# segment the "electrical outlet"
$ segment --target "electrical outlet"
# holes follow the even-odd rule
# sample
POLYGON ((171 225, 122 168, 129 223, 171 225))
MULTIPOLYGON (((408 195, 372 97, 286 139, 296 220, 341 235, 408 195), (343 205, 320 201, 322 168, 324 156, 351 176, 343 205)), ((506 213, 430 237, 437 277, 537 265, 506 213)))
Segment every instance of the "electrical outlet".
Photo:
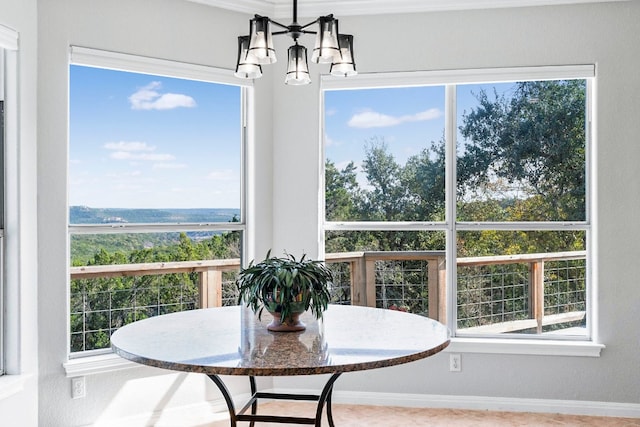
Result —
POLYGON ((461 355, 459 354, 450 354, 450 371, 453 372, 460 372, 461 370, 461 355))
POLYGON ((85 377, 83 376, 81 377, 75 377, 71 379, 71 383, 72 397, 74 399, 84 398, 86 395, 85 377))

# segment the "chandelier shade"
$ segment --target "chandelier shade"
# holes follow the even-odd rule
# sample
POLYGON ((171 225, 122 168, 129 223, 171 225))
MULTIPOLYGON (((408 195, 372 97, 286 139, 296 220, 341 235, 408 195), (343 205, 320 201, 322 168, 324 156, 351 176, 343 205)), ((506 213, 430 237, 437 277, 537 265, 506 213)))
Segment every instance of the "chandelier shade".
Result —
POLYGON ((336 60, 331 64, 330 71, 331 75, 349 77, 357 74, 353 57, 353 36, 346 34, 340 34, 338 39, 340 50, 340 54, 336 60))
POLYGON ((262 70, 258 60, 253 55, 249 53, 249 36, 240 36, 238 39, 238 56, 236 70, 234 74, 236 77, 248 79, 254 79, 262 76, 262 70))
POLYGON ((275 63, 277 60, 273 44, 270 21, 268 17, 264 17, 256 16, 255 18, 250 20, 250 36, 248 49, 250 54, 254 56, 262 64, 268 64, 275 63))
POLYGON ((310 83, 310 78, 307 59, 307 51, 306 47, 299 45, 296 41, 296 44, 288 48, 288 65, 285 83, 289 85, 302 85, 310 83))
POLYGON ((312 61, 318 63, 331 63, 340 56, 340 52, 338 42, 338 20, 333 18, 332 16, 318 17, 318 31, 316 35, 316 43, 312 55, 312 61))
POLYGON ((284 83, 291 85, 303 85, 311 82, 307 57, 307 48, 298 43, 298 39, 305 34, 315 34, 315 43, 311 56, 311 60, 316 63, 330 63, 330 74, 345 77, 356 75, 353 46, 353 36, 340 34, 338 28, 338 20, 331 15, 322 16, 304 25, 300 25, 297 21, 297 0, 293 0, 293 22, 289 25, 284 25, 264 16, 256 15, 250 20, 249 35, 238 37, 238 56, 234 75, 240 78, 249 79, 255 79, 262 76, 262 65, 271 64, 277 62, 275 49, 273 43, 273 36, 280 35, 289 35, 295 43, 288 49, 287 71, 284 83), (317 24, 317 31, 307 29, 317 24), (273 32, 271 27, 278 27, 281 31, 273 32))

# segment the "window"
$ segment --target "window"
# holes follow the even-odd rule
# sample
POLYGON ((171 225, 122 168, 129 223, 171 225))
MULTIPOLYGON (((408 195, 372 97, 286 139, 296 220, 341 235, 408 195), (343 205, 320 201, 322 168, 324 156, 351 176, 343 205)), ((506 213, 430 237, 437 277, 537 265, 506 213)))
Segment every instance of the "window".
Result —
POLYGON ((17 372, 18 363, 12 350, 20 345, 17 338, 19 306, 22 281, 18 277, 20 258, 19 234, 17 225, 19 220, 18 198, 19 190, 17 165, 19 162, 18 101, 18 33, 0 24, 0 169, 2 173, 0 177, 0 337, 0 375, 17 372), (13 230, 10 234, 5 230, 13 230))
MULTIPOLYGON (((4 375, 4 354, 3 350, 4 346, 4 265, 4 234, 5 190, 4 173, 0 174, 0 314, 0 375, 4 375)), ((4 49, 0 49, 0 170, 4 171, 5 145, 5 116, 4 85, 5 81, 4 74, 4 49)))
POLYGON ((591 90, 594 66, 575 66, 469 71, 364 75, 348 82, 329 78, 323 80, 325 215, 325 258, 336 270, 344 302, 415 312, 447 323, 457 337, 534 337, 542 339, 586 340, 591 338, 591 306, 590 247, 591 241, 590 152, 591 90))
POLYGON ((70 279, 69 351, 76 356, 109 351, 109 337, 118 327, 133 321, 170 312, 236 303, 233 286, 234 274, 240 267, 245 236, 244 184, 245 120, 249 87, 241 86, 227 72, 203 67, 73 47, 70 69, 69 198, 70 279))

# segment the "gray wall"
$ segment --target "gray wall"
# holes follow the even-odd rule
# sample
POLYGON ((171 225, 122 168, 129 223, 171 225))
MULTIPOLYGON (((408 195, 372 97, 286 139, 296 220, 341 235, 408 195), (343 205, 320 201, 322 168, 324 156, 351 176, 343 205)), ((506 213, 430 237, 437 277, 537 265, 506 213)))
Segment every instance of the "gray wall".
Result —
MULTIPOLYGON (((345 375, 335 387, 340 391, 361 391, 535 398, 640 403, 639 342, 637 332, 640 321, 634 304, 640 294, 635 266, 640 226, 632 214, 640 207, 640 182, 635 161, 640 157, 639 57, 638 53, 640 1, 618 3, 369 17, 341 17, 341 28, 355 34, 359 72, 424 70, 596 63, 597 67, 597 100, 598 244, 597 269, 600 337, 607 346, 600 358, 465 354, 463 373, 450 374, 444 355, 396 368, 345 375)), ((67 232, 66 228, 67 106, 68 46, 76 45, 230 68, 234 67, 237 35, 247 32, 246 16, 179 0, 39 0, 38 5, 38 223, 40 423, 47 426, 83 425, 110 414, 126 414, 155 408, 173 390, 177 405, 196 395, 201 401, 218 396, 198 378, 168 375, 142 368, 87 377, 87 398, 72 401, 62 365, 67 356, 67 232)), ((318 71, 327 69, 313 66, 314 83, 306 87, 288 87, 283 84, 285 60, 265 68, 265 76, 256 83, 256 169, 253 179, 257 255, 272 247, 275 253, 285 250, 319 255, 319 118, 318 71)), ((295 387, 297 383, 286 379, 275 381, 276 386, 295 387)), ((280 53, 287 45, 280 40, 280 53)))
MULTIPOLYGON (((596 64, 597 70, 597 144, 598 242, 596 255, 600 338, 607 347, 600 358, 589 358, 484 354, 464 354, 462 373, 448 373, 447 356, 443 354, 412 365, 344 376, 336 386, 337 390, 558 399, 640 403, 639 339, 636 330, 640 325, 640 317, 635 306, 640 296, 635 260, 639 253, 640 224, 634 214, 640 206, 640 177, 637 166, 640 155, 640 91, 638 43, 640 39, 640 1, 620 3, 366 17, 340 17, 340 29, 355 35, 356 61, 360 72, 435 70, 577 64, 596 64)), ((317 148, 319 117, 317 75, 312 86, 292 89, 276 81, 274 85, 274 248, 313 252, 317 230, 310 226, 319 209, 317 194, 319 156, 317 148)), ((275 380, 275 386, 290 387, 294 382, 275 380)), ((277 79, 284 74, 283 64, 276 64, 277 79)))
POLYGON ((19 99, 18 111, 13 112, 17 117, 18 147, 11 141, 6 142, 5 156, 10 172, 5 177, 7 202, 5 223, 6 235, 5 241, 6 259, 5 281, 4 334, 6 376, 0 378, 0 395, 8 389, 14 390, 5 398, 0 400, 0 424, 5 425, 5 421, 18 420, 24 425, 36 425, 38 400, 37 387, 38 376, 37 308, 36 203, 36 184, 37 78, 37 0, 0 0, 0 24, 17 32, 19 48, 17 56, 18 88, 13 88, 19 99), (12 382, 20 378, 17 389, 6 384, 12 382))

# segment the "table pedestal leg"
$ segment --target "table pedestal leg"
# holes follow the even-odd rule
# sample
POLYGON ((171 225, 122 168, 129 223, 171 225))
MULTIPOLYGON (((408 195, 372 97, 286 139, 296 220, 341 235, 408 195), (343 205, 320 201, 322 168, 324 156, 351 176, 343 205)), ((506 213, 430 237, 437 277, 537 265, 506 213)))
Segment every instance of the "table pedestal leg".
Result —
POLYGON ((323 407, 326 401, 327 409, 327 417, 330 427, 335 427, 334 424, 332 414, 332 399, 333 385, 338 378, 342 374, 338 373, 334 373, 330 378, 325 385, 320 396, 319 396, 317 409, 316 414, 316 422, 315 427, 321 427, 321 423, 323 407))
POLYGON ((252 396, 247 403, 240 411, 236 412, 234 404, 228 389, 218 375, 212 374, 208 376, 216 385, 222 393, 228 408, 230 419, 230 427, 237 427, 238 421, 245 421, 249 422, 250 427, 254 426, 256 422, 266 422, 290 424, 306 424, 321 427, 322 414, 326 403, 327 418, 330 427, 335 427, 332 414, 332 398, 333 386, 336 380, 340 377, 341 373, 334 373, 330 378, 325 385, 320 395, 292 394, 261 392, 257 391, 255 379, 252 375, 249 377, 252 396), (313 401, 317 402, 316 414, 315 418, 262 415, 257 415, 258 401, 261 398, 279 400, 294 400, 313 401), (244 413, 251 407, 251 414, 244 413))
MULTIPOLYGON (((212 374, 207 376, 216 384, 224 398, 227 405, 230 418, 230 427, 237 427, 237 420, 235 408, 233 401, 229 392, 223 381, 222 381, 218 375, 212 374)), ((252 382, 252 386, 255 387, 255 382, 252 382)))

